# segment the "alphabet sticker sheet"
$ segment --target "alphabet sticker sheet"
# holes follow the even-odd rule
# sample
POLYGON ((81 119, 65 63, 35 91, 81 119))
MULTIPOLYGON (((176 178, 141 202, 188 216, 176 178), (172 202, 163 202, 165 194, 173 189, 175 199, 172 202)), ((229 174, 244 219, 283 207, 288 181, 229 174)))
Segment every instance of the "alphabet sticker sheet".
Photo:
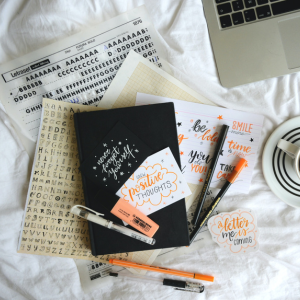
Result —
POLYGON ((74 205, 85 205, 81 176, 79 169, 79 160, 73 114, 77 112, 101 110, 92 106, 79 105, 47 99, 44 99, 41 126, 32 170, 18 250, 19 253, 33 254, 91 260, 97 262, 107 262, 111 258, 115 258, 143 263, 151 264, 160 250, 152 250, 140 252, 133 252, 96 256, 91 255, 88 221, 70 213, 70 208, 74 205))
POLYGON ((181 161, 182 171, 188 183, 195 184, 203 184, 205 180, 207 171, 212 158, 221 127, 224 124, 230 126, 211 184, 211 188, 221 188, 229 174, 233 171, 240 158, 245 158, 248 162, 247 166, 230 189, 244 193, 248 192, 257 155, 264 118, 260 115, 212 106, 188 102, 159 96, 137 93, 136 101, 136 105, 143 105, 170 102, 174 102, 176 118, 181 161))

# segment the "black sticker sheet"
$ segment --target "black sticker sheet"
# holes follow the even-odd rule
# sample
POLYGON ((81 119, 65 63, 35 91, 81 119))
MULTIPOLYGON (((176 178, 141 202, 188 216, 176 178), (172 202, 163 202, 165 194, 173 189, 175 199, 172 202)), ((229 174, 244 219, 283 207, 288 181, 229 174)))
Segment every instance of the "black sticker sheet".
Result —
POLYGON ((98 145, 91 155, 84 161, 80 168, 82 174, 98 185, 116 193, 119 189, 127 180, 148 156, 152 154, 152 149, 148 146, 138 137, 119 121, 102 141, 98 145))

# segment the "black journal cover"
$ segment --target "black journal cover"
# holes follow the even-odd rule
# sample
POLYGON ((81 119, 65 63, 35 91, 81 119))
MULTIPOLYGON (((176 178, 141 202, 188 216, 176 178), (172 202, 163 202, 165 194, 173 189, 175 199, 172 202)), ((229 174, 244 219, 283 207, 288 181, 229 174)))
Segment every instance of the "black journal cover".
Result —
MULTIPOLYGON (((119 121, 123 124, 153 150, 152 154, 169 146, 179 166, 181 166, 174 108, 174 103, 165 103, 163 104, 158 104, 134 107, 79 113, 74 114, 74 119, 78 145, 80 163, 83 163, 119 121)), ((152 214, 148 215, 152 220, 160 226, 157 232, 154 236, 156 240, 156 244, 152 246, 118 233, 89 221, 92 255, 98 255, 140 251, 185 246, 189 245, 189 236, 185 203, 185 199, 181 199, 175 203, 152 214)), ((100 187, 82 174, 82 177, 86 206, 94 210, 105 214, 105 218, 121 225, 124 223, 108 211, 94 198, 100 187)))
POLYGON ((114 195, 143 162, 147 157, 153 153, 153 150, 149 147, 119 121, 113 128, 97 146, 89 156, 81 163, 80 168, 81 173, 90 180, 99 186, 111 191, 114 195))

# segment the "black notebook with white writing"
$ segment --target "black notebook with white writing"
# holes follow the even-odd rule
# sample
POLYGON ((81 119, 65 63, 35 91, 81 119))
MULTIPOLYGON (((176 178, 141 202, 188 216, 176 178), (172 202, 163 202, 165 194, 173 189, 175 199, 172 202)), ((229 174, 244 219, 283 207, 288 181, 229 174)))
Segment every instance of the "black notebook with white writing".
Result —
MULTIPOLYGON (((100 147, 106 147, 113 139, 106 138, 115 126, 120 124, 139 138, 143 148, 139 145, 140 149, 148 156, 169 146, 180 168, 180 158, 176 125, 174 107, 173 103, 165 103, 152 105, 88 112, 78 113, 74 114, 74 118, 80 162, 83 167, 86 160, 91 160, 91 155, 100 147), (99 147, 99 142, 104 141, 99 147)), ((89 222, 89 226, 91 241, 91 249, 93 255, 98 255, 169 248, 189 245, 189 237, 185 202, 184 198, 147 216, 160 226, 154 237, 156 241, 155 245, 150 245, 131 238, 96 224, 89 222)), ((104 208, 95 197, 97 193, 101 188, 96 180, 92 176, 99 174, 92 167, 91 172, 87 177, 82 173, 82 177, 86 206, 94 210, 105 214, 105 218, 124 226, 122 221, 104 208)), ((118 192, 111 187, 110 192, 118 192)), ((128 178, 124 178, 124 183, 128 178)))

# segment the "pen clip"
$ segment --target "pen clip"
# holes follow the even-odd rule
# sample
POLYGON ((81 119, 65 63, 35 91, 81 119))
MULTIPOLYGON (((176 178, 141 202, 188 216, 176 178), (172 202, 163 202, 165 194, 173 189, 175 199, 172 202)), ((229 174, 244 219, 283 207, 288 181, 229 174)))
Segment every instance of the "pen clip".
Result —
POLYGON ((100 216, 104 216, 104 214, 97 212, 87 207, 80 205, 76 205, 72 207, 71 210, 74 208, 83 208, 88 211, 93 212, 95 215, 100 216))
POLYGON ((174 290, 184 291, 189 292, 202 293, 204 290, 204 286, 197 288, 174 288, 174 290))

